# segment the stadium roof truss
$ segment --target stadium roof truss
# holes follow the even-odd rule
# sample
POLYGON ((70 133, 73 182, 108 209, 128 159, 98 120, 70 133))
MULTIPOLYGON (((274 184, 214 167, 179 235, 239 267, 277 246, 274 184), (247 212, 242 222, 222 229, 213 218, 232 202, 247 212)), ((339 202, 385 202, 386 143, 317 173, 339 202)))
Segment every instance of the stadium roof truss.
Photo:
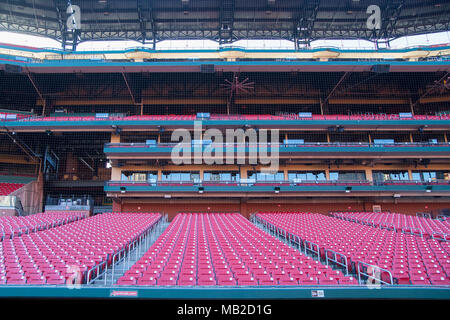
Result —
POLYGON ((450 30, 450 2, 443 0, 265 0, 96 0, 0 0, 0 30, 22 32, 50 37, 61 42, 63 47, 75 49, 78 43, 91 40, 135 40, 145 44, 153 44, 165 40, 190 39, 208 39, 223 44, 243 39, 286 39, 295 43, 296 48, 317 39, 365 39, 376 42, 385 42, 403 36, 450 30), (369 28, 367 22, 372 12, 367 13, 369 5, 377 5, 380 10, 380 25, 376 28, 369 28), (69 21, 75 21, 73 13, 79 7, 80 16, 74 27, 69 21))

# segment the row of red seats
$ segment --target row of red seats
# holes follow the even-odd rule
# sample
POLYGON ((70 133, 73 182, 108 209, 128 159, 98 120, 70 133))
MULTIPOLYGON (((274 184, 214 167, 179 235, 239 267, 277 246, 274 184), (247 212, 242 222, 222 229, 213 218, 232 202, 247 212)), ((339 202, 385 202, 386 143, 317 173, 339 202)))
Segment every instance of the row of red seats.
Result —
POLYGON ((65 284, 69 278, 78 277, 82 283, 86 282, 87 271, 104 263, 110 264, 112 255, 124 248, 160 220, 161 214, 104 213, 65 225, 34 233, 24 235, 0 242, 0 284, 13 285, 24 285, 65 284))
POLYGON ((136 285, 221 286, 232 285, 258 286, 265 285, 320 285, 357 284, 356 279, 346 276, 341 272, 308 257, 258 228, 239 214, 216 214, 197 213, 193 214, 178 214, 165 231, 139 261, 118 280, 117 285, 136 285))
POLYGON ((423 236, 431 237, 433 233, 437 233, 450 234, 450 220, 440 221, 442 220, 432 219, 398 213, 380 212, 333 212, 332 215, 339 218, 360 223, 369 223, 377 227, 382 226, 393 226, 398 230, 404 230, 408 232, 414 231, 412 229, 418 229, 422 232, 423 236))
POLYGON ((1 239, 9 238, 23 234, 61 225, 82 219, 87 217, 88 213, 86 212, 55 211, 40 213, 26 216, 4 216, 0 217, 0 235, 1 239))
POLYGON ((380 267, 389 271, 399 284, 427 285, 431 284, 438 285, 450 285, 450 243, 415 236, 410 234, 406 234, 359 224, 319 214, 292 212, 287 213, 259 213, 255 216, 262 221, 277 227, 304 240, 317 244, 321 249, 322 258, 324 255, 323 249, 332 250, 346 256, 353 271, 355 271, 359 262, 380 267))
MULTIPOLYGON (((427 115, 416 115, 404 118, 399 116, 398 114, 385 114, 363 115, 313 115, 306 117, 302 117, 297 114, 287 115, 259 115, 255 114, 251 115, 225 115, 211 114, 209 119, 212 120, 302 120, 300 119, 309 120, 385 120, 450 120, 450 115, 433 116, 427 115)), ((121 117, 115 116, 108 117, 84 116, 33 117, 20 117, 19 120, 28 121, 93 121, 116 120, 128 120, 171 121, 175 120, 190 121, 197 120, 196 115, 178 115, 172 114, 170 115, 137 115, 121 117)))
POLYGON ((24 186, 24 184, 18 183, 9 183, 3 182, 1 183, 0 184, 0 196, 5 196, 10 194, 24 186))

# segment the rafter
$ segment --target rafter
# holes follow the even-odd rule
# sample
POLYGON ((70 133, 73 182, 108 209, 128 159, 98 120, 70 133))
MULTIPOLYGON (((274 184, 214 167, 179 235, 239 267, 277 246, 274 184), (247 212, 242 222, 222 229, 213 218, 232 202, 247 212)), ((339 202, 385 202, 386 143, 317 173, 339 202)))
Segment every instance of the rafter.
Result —
POLYGON ((320 38, 358 38, 376 41, 382 39, 393 39, 410 34, 423 34, 428 32, 447 31, 450 25, 450 3, 445 1, 375 0, 370 3, 379 5, 382 9, 382 28, 373 32, 366 27, 367 16, 363 10, 365 6, 361 1, 357 2, 351 1, 310 0, 256 1, 250 6, 248 0, 189 1, 188 5, 183 5, 181 0, 158 1, 154 0, 108 0, 103 7, 96 1, 77 1, 82 11, 83 29, 77 35, 67 31, 65 20, 67 4, 66 0, 46 0, 33 1, 9 0, 0 2, 0 30, 17 31, 48 36, 72 47, 82 41, 106 39, 132 39, 143 43, 150 42, 154 43, 169 39, 211 39, 223 44, 242 39, 284 39, 294 41, 298 46, 320 38), (102 13, 109 12, 109 16, 102 13))
POLYGON ((325 99, 324 102, 325 103, 327 103, 330 98, 331 98, 334 93, 345 79, 348 77, 349 73, 350 72, 345 72, 341 77, 340 79, 333 88, 325 99))
POLYGON ((229 43, 233 41, 234 17, 235 4, 235 0, 222 0, 219 15, 219 44, 225 43, 229 43))
POLYGON ((302 10, 299 15, 295 17, 293 34, 295 46, 296 49, 298 49, 300 44, 305 44, 309 45, 312 37, 313 30, 320 4, 320 0, 315 0, 311 1, 307 0, 304 0, 302 4, 300 1, 302 10))

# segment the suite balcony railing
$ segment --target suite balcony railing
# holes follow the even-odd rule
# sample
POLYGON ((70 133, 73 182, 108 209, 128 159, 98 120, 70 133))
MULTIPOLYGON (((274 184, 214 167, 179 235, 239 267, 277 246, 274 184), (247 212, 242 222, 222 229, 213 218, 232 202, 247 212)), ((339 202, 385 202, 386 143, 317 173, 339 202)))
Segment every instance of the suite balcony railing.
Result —
POLYGON ((155 180, 139 181, 108 181, 104 184, 107 186, 152 186, 156 187, 161 186, 244 186, 246 187, 251 186, 331 186, 379 186, 402 185, 416 185, 420 186, 439 185, 450 185, 450 180, 421 181, 411 180, 392 180, 380 181, 358 180, 301 180, 265 181, 259 181, 252 179, 242 179, 239 181, 207 181, 203 180, 189 181, 159 181, 155 180))
POLYGON ((317 194, 345 197, 349 196, 392 197, 415 196, 419 197, 434 196, 448 196, 450 192, 450 185, 447 180, 444 184, 436 184, 418 183, 413 185, 401 184, 386 184, 363 180, 355 180, 345 181, 341 180, 293 181, 252 181, 252 179, 242 179, 238 181, 124 181, 109 181, 105 183, 104 190, 107 193, 119 194, 124 197, 131 196, 162 196, 170 198, 174 194, 183 197, 187 197, 195 195, 210 197, 218 196, 227 197, 244 197, 248 196, 265 197, 270 195, 287 197, 317 194))
POLYGON ((440 179, 436 179, 432 180, 425 180, 427 181, 421 180, 386 180, 381 182, 375 181, 374 180, 374 185, 450 185, 450 180, 440 179))
POLYGON ((437 147, 450 147, 450 142, 406 142, 384 143, 352 142, 316 142, 294 143, 269 143, 265 144, 261 143, 229 143, 217 144, 204 142, 199 144, 193 143, 106 143, 104 148, 141 148, 145 149, 164 148, 170 149, 177 146, 186 148, 198 146, 202 146, 204 148, 208 146, 219 148, 219 147, 242 148, 270 147, 289 148, 307 148, 311 147, 324 148, 328 147, 363 148, 371 148, 375 149, 380 148, 404 148, 421 147, 425 148, 430 147, 434 148, 437 147))
POLYGON ((114 121, 191 121, 198 120, 221 121, 256 121, 279 120, 314 120, 321 121, 328 120, 333 121, 337 120, 352 121, 379 121, 400 120, 404 121, 411 120, 419 121, 420 120, 450 120, 450 115, 446 114, 436 115, 413 115, 391 114, 365 114, 343 115, 338 114, 330 115, 306 114, 289 113, 277 115, 259 114, 251 114, 247 115, 243 114, 228 115, 224 114, 212 114, 206 118, 193 115, 177 115, 173 114, 167 115, 135 115, 99 113, 100 114, 81 115, 73 114, 63 114, 56 116, 29 116, 25 118, 0 118, 0 120, 5 121, 19 120, 22 122, 33 122, 48 121, 52 122, 75 121, 103 121, 107 120, 114 121))

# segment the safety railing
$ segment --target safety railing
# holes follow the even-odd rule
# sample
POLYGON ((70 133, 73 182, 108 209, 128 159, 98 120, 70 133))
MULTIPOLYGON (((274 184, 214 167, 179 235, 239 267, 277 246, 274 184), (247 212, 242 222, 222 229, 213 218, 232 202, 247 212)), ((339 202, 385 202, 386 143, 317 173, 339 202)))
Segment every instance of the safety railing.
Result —
POLYGON ((329 249, 325 249, 324 251, 326 263, 328 266, 330 261, 331 262, 345 270, 345 275, 348 275, 349 270, 347 257, 343 254, 329 249))
POLYGON ((432 218, 430 214, 428 213, 421 212, 417 212, 416 215, 417 217, 422 218, 426 218, 430 219, 432 218))
POLYGON ((432 236, 433 239, 440 241, 450 242, 450 234, 441 232, 433 232, 431 236, 432 236))
POLYGON ((284 229, 280 228, 277 227, 276 229, 276 233, 277 237, 285 240, 286 241, 288 240, 287 233, 284 229))
MULTIPOLYGON (((132 241, 124 248, 113 255, 111 265, 111 283, 113 283, 116 276, 117 265, 121 262, 125 262, 125 269, 128 270, 131 266, 131 256, 134 249, 134 257, 136 261, 141 256, 145 253, 146 248, 148 248, 152 239, 152 235, 158 230, 163 223, 168 221, 168 215, 166 214, 162 215, 160 219, 132 241)), ((105 274, 105 285, 107 280, 107 276, 105 274)))
POLYGON ((402 227, 401 230, 401 232, 405 234, 409 234, 419 236, 423 238, 423 232, 420 228, 408 227, 402 227))
MULTIPOLYGON (((294 113, 278 114, 274 115, 268 114, 233 114, 229 115, 225 114, 211 114, 208 120, 233 121, 239 120, 244 121, 255 120, 259 121, 264 120, 275 120, 290 121, 307 120, 324 121, 336 120, 359 121, 385 121, 396 120, 409 121, 413 120, 417 121, 422 120, 450 120, 450 115, 412 115, 409 117, 402 117, 398 114, 374 114, 370 113, 364 114, 335 114, 327 115, 311 114, 307 115, 294 113)), ((6 116, 0 117, 0 121, 68 121, 93 121, 112 120, 116 121, 127 120, 144 120, 163 121, 180 120, 185 121, 204 120, 193 115, 138 115, 116 114, 109 114, 106 116, 95 116, 95 114, 81 115, 67 113, 63 113, 59 115, 40 116, 36 115, 24 115, 11 113, 6 116)))
MULTIPOLYGON (((114 280, 115 273, 116 269, 116 265, 120 262, 125 259, 126 255, 126 249, 124 248, 114 254, 112 258, 111 265, 111 282, 115 281, 114 280)), ((106 285, 107 278, 105 275, 105 283, 106 285)))
MULTIPOLYGON (((149 186, 155 187, 160 186, 201 186, 205 187, 222 186, 237 187, 260 186, 282 186, 286 187, 293 186, 374 186, 373 182, 366 180, 316 180, 312 181, 306 180, 278 180, 274 181, 254 180, 253 179, 229 181, 222 180, 218 181, 210 181, 197 179, 193 180, 172 180, 160 181, 155 179, 155 180, 138 181, 118 180, 105 181, 105 186, 113 187, 142 186, 144 187, 149 186)), ((348 218, 342 217, 342 219, 352 221, 348 218)))
POLYGON ((375 224, 373 220, 366 218, 368 219, 361 219, 360 222, 361 224, 369 226, 373 226, 371 227, 375 226, 375 224))
MULTIPOLYGON (((171 142, 155 143, 149 144, 141 142, 117 143, 105 143, 104 148, 127 148, 131 147, 136 148, 145 148, 149 149, 156 148, 172 148, 176 147, 191 148, 199 147, 230 148, 246 148, 259 147, 261 146, 270 148, 272 145, 281 148, 290 148, 294 147, 298 148, 319 147, 353 147, 358 148, 362 147, 371 148, 396 147, 402 147, 406 148, 415 147, 450 147, 450 142, 438 142, 434 143, 428 142, 406 142, 384 143, 376 144, 378 143, 360 142, 316 142, 294 143, 283 143, 279 142, 265 143, 218 143, 211 143, 206 140, 197 144, 193 143, 175 143, 171 142)), ((395 180, 393 181, 401 183, 401 180, 395 180)), ((411 181, 403 181, 407 183, 411 181)))
POLYGON ((392 275, 390 271, 386 269, 380 268, 379 266, 373 265, 368 264, 361 261, 357 262, 357 268, 358 280, 360 284, 363 284, 363 279, 367 285, 393 285, 394 283, 392 275))
POLYGON ((310 254, 314 256, 317 256, 318 261, 320 261, 320 249, 319 245, 309 241, 305 240, 304 241, 304 251, 306 255, 310 254))
POLYGON ((288 242, 292 245, 296 245, 298 249, 301 249, 302 243, 300 237, 291 233, 288 233, 288 242))
POLYGON ((276 226, 272 225, 274 224, 267 223, 269 224, 265 224, 267 225, 265 226, 271 235, 276 235, 276 230, 277 230, 276 226))
POLYGON ((87 271, 86 282, 88 284, 90 284, 97 279, 107 272, 107 261, 103 261, 87 271))
POLYGON ((380 223, 379 226, 380 229, 384 229, 392 231, 397 231, 397 229, 395 225, 391 223, 380 223))

